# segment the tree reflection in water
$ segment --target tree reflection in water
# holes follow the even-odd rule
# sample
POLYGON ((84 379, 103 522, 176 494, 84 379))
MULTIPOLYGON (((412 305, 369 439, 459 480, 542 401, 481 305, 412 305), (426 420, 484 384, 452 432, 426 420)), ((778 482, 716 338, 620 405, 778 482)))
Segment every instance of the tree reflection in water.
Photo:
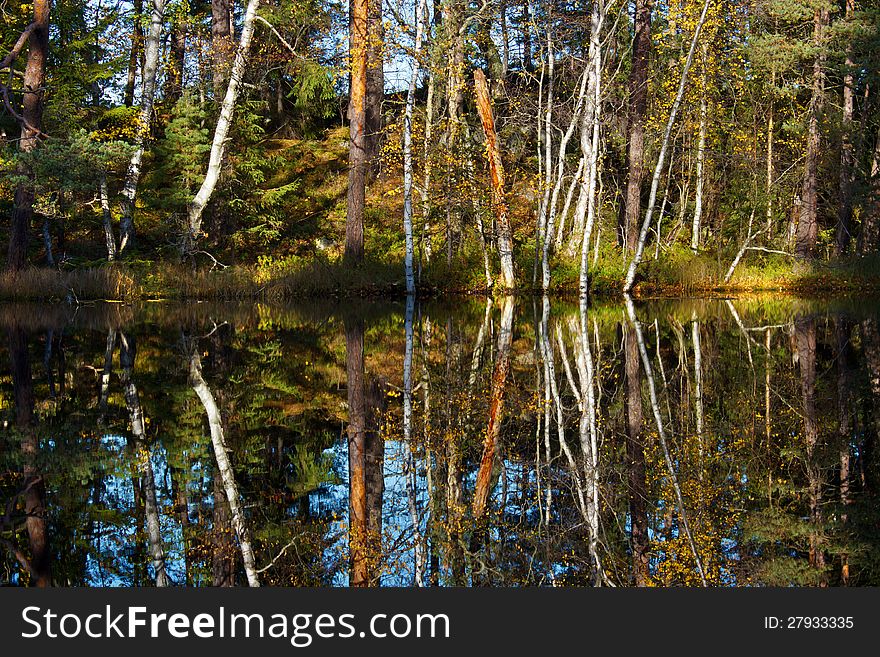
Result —
POLYGON ((0 307, 5 336, 0 374, 0 548, 3 584, 37 586, 289 585, 296 586, 444 586, 608 585, 612 586, 879 585, 876 561, 880 555, 877 439, 880 428, 880 335, 876 304, 798 301, 786 298, 633 302, 588 307, 545 298, 426 303, 411 297, 400 303, 349 303, 335 311, 318 306, 117 305, 0 307))

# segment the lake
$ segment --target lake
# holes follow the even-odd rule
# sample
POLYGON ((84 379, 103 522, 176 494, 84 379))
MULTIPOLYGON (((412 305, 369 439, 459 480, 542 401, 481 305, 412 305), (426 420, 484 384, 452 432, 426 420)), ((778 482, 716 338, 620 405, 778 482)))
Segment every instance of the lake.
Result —
POLYGON ((851 586, 880 584, 880 464, 876 448, 880 417, 880 304, 872 298, 800 299, 780 295, 731 299, 577 302, 536 298, 319 302, 299 305, 171 303, 0 306, 0 583, 8 585, 143 586, 279 585, 284 586, 851 586))

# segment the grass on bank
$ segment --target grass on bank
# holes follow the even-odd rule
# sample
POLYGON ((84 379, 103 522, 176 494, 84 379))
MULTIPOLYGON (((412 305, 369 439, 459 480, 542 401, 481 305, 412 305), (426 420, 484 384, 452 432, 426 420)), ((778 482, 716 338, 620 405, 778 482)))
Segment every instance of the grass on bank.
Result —
MULTIPOLYGON (((339 255, 309 257, 261 258, 256 264, 219 267, 138 260, 61 271, 35 267, 16 273, 0 272, 0 300, 67 300, 73 302, 101 299, 123 301, 146 299, 235 300, 256 299, 270 300, 355 297, 395 297, 406 292, 402 262, 369 258, 357 268, 345 267, 339 255)), ((697 294, 751 292, 828 293, 861 290, 880 291, 880 255, 800 266, 781 256, 761 257, 741 264, 729 284, 722 282, 730 263, 705 255, 694 256, 683 250, 643 264, 634 293, 638 296, 670 297, 697 294)), ((420 293, 428 297, 443 294, 482 294, 487 290, 481 253, 466 253, 449 266, 442 256, 421 272, 420 293)), ((591 292, 599 298, 619 295, 627 271, 622 256, 611 248, 608 253, 602 253, 591 271, 591 292)), ((554 265, 553 294, 564 295, 578 292, 578 264, 561 258, 554 265)), ((532 293, 532 258, 524 251, 518 266, 523 292, 532 293)))

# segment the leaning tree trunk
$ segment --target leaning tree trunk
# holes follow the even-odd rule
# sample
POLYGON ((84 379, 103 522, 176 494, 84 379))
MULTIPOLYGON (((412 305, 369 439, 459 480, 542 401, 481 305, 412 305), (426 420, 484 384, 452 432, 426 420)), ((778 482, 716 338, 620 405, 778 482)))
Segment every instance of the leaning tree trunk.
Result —
POLYGON ((696 546, 689 524, 680 485, 679 485, 674 462, 669 451, 666 431, 661 415, 653 371, 641 328, 641 324, 637 318, 632 299, 628 294, 624 298, 630 325, 634 330, 642 365, 647 379, 649 396, 660 445, 662 450, 679 511, 680 527, 684 532, 698 571, 703 587, 707 587, 708 583, 702 561, 696 546))
POLYGON ((501 270, 502 285, 506 291, 514 290, 516 285, 513 260, 513 243, 505 194, 505 177, 488 88, 484 73, 479 69, 475 69, 474 76, 477 105, 485 137, 491 177, 493 206, 497 223, 497 239, 501 270))
POLYGON ((260 587, 250 536, 240 504, 239 492, 225 442, 221 415, 213 395, 202 375, 201 361, 197 345, 193 344, 190 351, 189 368, 190 384, 200 400, 207 414, 215 460, 231 515, 231 523, 238 540, 249 587, 260 587))
POLYGON ((706 21, 708 10, 712 0, 705 0, 691 43, 689 53, 682 71, 678 91, 668 119, 660 152, 653 174, 648 206, 644 220, 641 227, 635 253, 628 269, 623 289, 627 293, 632 290, 635 280, 637 270, 642 258, 649 229, 651 225, 661 176, 664 167, 672 130, 685 93, 688 73, 692 64, 696 47, 703 27, 706 21))
POLYGON ((254 29, 254 23, 260 0, 249 0, 245 14, 239 46, 236 53, 228 85, 214 132, 207 171, 201 186, 190 204, 188 212, 188 231, 183 246, 184 254, 193 253, 201 233, 202 214, 213 193, 219 178, 224 151, 248 60, 250 45, 254 29))
POLYGON ((145 58, 144 62, 140 114, 135 137, 135 149, 130 159, 122 195, 120 227, 120 242, 118 250, 120 256, 134 239, 135 232, 133 217, 144 152, 144 146, 150 132, 154 105, 166 0, 152 0, 151 20, 145 46, 145 58))
MULTIPOLYGON (((0 69, 11 68, 24 44, 24 39, 27 34, 28 54, 23 81, 22 113, 17 118, 20 124, 19 150, 25 153, 31 152, 38 146, 42 125, 44 86, 49 37, 50 0, 35 0, 33 4, 33 21, 21 36, 13 49, 0 65, 0 69)), ((27 168, 20 166, 17 172, 24 180, 17 185, 14 196, 7 264, 8 270, 17 271, 28 265, 27 253, 30 227, 33 213, 34 191, 31 172, 27 168)))

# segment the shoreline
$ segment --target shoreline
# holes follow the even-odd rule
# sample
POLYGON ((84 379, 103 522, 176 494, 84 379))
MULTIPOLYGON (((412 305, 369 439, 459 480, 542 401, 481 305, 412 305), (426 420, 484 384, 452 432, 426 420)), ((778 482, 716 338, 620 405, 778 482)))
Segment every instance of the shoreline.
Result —
MULTIPOLYGON (((395 268, 383 264, 380 271, 374 266, 351 270, 333 264, 314 262, 297 271, 274 277, 261 276, 259 271, 243 266, 235 266, 222 270, 188 269, 178 265, 162 265, 142 271, 125 263, 64 271, 35 267, 16 273, 0 273, 0 302, 30 301, 39 302, 67 301, 74 303, 92 302, 175 301, 257 301, 277 302, 328 298, 395 299, 406 297, 403 274, 394 278, 395 268)), ((734 295, 773 294, 810 297, 862 293, 871 295, 880 294, 880 272, 867 271, 853 278, 851 270, 824 265, 822 270, 769 278, 755 282, 736 281, 726 284, 710 279, 686 283, 651 279, 638 282, 630 294, 634 299, 695 297, 710 298, 734 295)), ((418 298, 500 296, 500 290, 490 290, 484 286, 455 283, 440 285, 430 278, 417 289, 418 298)), ((623 280, 595 274, 591 279, 591 297, 604 300, 622 297, 623 280)), ((568 279, 555 283, 547 293, 550 297, 577 299, 579 293, 577 281, 568 279)), ((527 286, 511 291, 515 296, 541 297, 544 291, 527 286)))

